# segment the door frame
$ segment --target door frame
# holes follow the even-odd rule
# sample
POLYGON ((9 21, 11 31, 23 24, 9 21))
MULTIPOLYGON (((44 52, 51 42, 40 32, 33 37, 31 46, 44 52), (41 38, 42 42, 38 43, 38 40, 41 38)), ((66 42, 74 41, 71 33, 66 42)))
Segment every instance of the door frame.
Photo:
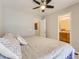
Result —
POLYGON ((71 16, 71 12, 64 14, 58 16, 58 40, 60 40, 59 37, 59 23, 60 17, 65 16, 69 16, 70 18, 70 43, 72 43, 72 36, 71 38, 72 35, 71 30, 72 32, 71 27, 72 27, 71 24, 71 19, 72 21, 71 16))

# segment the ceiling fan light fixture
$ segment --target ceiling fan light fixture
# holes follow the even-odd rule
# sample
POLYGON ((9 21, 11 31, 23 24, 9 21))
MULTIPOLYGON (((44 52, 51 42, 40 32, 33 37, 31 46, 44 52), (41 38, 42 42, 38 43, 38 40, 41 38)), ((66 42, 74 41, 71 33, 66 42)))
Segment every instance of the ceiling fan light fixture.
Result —
POLYGON ((40 8, 41 11, 44 12, 46 8, 51 8, 51 9, 55 7, 51 5, 48 5, 48 3, 49 3, 53 0, 41 0, 41 2, 37 1, 38 0, 33 0, 35 3, 39 5, 40 6, 38 6, 32 9, 36 9, 40 8))
POLYGON ((43 10, 46 8, 45 4, 44 6, 43 4, 40 8, 43 10))
POLYGON ((42 12, 45 12, 45 10, 42 10, 42 12))

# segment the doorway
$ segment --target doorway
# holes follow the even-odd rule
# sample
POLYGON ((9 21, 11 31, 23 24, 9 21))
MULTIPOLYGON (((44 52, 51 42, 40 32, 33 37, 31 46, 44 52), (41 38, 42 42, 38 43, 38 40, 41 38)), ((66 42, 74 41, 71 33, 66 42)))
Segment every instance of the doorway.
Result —
POLYGON ((71 28, 71 13, 69 13, 65 15, 58 16, 58 39, 61 41, 65 42, 70 43, 71 35, 70 37, 71 33, 71 30, 70 32, 71 28))

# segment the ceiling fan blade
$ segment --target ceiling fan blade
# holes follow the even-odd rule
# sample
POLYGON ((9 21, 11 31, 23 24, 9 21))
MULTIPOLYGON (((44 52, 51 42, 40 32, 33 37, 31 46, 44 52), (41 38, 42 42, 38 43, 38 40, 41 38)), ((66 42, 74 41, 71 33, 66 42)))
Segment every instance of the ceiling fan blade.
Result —
POLYGON ((35 0, 33 0, 34 2, 40 5, 40 2, 39 2, 35 0))
POLYGON ((53 0, 46 0, 46 4, 47 4, 53 0))
POLYGON ((44 1, 45 0, 41 0, 42 4, 44 1))
POLYGON ((46 8, 54 8, 54 6, 48 5, 46 5, 46 8))
POLYGON ((40 8, 40 6, 33 8, 34 9, 40 8))

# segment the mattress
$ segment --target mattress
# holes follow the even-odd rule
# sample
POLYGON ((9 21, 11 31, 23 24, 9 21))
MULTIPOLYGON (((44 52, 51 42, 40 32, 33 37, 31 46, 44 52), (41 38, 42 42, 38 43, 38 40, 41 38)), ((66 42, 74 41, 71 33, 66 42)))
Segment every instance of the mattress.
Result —
POLYGON ((25 58, 30 59, 62 59, 60 58, 65 59, 66 59, 67 56, 72 52, 74 52, 74 50, 72 46, 64 42, 59 41, 54 39, 50 39, 46 38, 33 36, 34 37, 29 37, 25 38, 28 44, 27 46, 22 46, 23 58, 23 59, 27 59, 25 58), (63 52, 62 53, 62 51, 63 51, 63 52))

